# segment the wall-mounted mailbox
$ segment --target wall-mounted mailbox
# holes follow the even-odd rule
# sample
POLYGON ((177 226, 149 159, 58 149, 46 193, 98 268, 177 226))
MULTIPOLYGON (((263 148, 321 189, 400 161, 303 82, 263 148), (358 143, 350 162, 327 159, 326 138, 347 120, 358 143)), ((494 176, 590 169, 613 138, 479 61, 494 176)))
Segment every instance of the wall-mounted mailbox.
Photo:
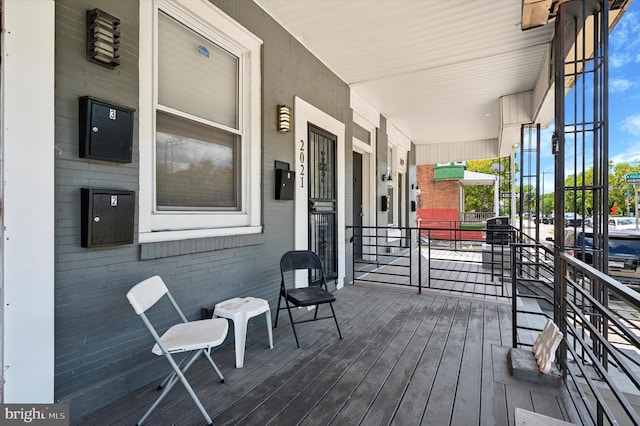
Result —
POLYGON ((416 201, 414 201, 412 200, 410 204, 410 210, 411 212, 415 212, 416 210, 416 201))
POLYGON ((79 98, 79 157, 101 160, 128 163, 132 162, 132 148, 134 109, 114 105, 87 96, 79 98))
POLYGON ((102 189, 81 188, 81 247, 91 248, 127 244, 133 243, 134 231, 135 203, 135 191, 102 189))
POLYGON ((289 170, 281 169, 276 169, 275 196, 275 200, 294 200, 294 195, 295 172, 289 170))
POLYGON ((389 197, 385 195, 384 195, 382 196, 381 197, 381 210, 382 212, 386 212, 387 211, 389 206, 388 207, 389 201, 389 197))

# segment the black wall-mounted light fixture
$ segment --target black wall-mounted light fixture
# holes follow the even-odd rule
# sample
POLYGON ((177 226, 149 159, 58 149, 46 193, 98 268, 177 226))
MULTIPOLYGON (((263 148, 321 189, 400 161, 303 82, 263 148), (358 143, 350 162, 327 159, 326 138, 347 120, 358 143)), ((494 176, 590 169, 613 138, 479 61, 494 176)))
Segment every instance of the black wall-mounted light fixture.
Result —
POLYGON ((385 171, 386 172, 382 174, 381 179, 384 183, 386 181, 390 181, 392 180, 391 171, 392 170, 388 169, 385 171))
POLYGON ((421 191, 419 186, 417 182, 414 182, 411 186, 411 188, 414 192, 415 196, 420 195, 421 191))
POLYGON ((112 69, 116 66, 120 64, 119 53, 120 23, 119 19, 97 8, 91 10, 87 10, 86 21, 87 60, 112 69))
POLYGON ((291 129, 291 108, 287 106, 283 105, 277 105, 277 128, 278 132, 283 133, 288 133, 291 129))

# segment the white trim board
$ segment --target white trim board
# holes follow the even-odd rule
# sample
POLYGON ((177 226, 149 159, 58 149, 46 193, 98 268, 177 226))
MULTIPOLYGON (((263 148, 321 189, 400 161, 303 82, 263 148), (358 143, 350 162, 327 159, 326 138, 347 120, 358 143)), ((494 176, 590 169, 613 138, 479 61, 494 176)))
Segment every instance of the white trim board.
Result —
POLYGON ((5 0, 3 4, 2 61, 2 168, 3 180, 2 305, 3 403, 54 403, 55 336, 54 331, 54 242, 55 94, 54 90, 55 36, 55 2, 51 0, 5 0))

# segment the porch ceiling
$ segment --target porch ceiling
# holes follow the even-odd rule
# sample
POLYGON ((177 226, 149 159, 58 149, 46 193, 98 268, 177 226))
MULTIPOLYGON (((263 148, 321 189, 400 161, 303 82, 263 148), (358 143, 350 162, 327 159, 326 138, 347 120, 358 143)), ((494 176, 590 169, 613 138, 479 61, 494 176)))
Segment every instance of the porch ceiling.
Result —
MULTIPOLYGON (((429 0, 378 1, 360 0, 300 0, 253 0, 260 6, 351 87, 353 91, 390 120, 397 129, 419 146, 418 159, 420 163, 420 148, 426 148, 430 154, 427 162, 454 161, 508 154, 516 140, 501 140, 501 97, 527 92, 533 93, 541 75, 546 76, 545 59, 553 33, 553 24, 521 31, 522 2, 511 0, 482 1, 452 0, 445 2, 429 0)), ((540 97, 530 96, 527 121, 540 104, 540 97)), ((509 132, 508 138, 519 137, 519 132, 509 132)), ((548 86, 548 79, 542 78, 544 86, 548 86)))

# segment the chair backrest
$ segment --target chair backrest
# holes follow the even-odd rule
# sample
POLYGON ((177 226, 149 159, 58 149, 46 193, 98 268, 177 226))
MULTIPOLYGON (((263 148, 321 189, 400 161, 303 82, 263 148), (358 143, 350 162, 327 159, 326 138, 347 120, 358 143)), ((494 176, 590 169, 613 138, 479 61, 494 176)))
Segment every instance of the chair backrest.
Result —
POLYGON ((286 252, 281 258, 280 265, 282 280, 282 284, 284 285, 286 272, 300 270, 309 270, 308 281, 309 285, 322 285, 326 287, 324 272, 322 263, 318 255, 312 251, 308 250, 297 250, 286 252), (314 270, 317 271, 315 274, 310 272, 314 270))
POLYGON ((162 278, 156 275, 149 278, 139 283, 129 290, 127 294, 127 298, 137 314, 140 315, 152 306, 166 294, 168 293, 168 289, 162 279, 162 278))

